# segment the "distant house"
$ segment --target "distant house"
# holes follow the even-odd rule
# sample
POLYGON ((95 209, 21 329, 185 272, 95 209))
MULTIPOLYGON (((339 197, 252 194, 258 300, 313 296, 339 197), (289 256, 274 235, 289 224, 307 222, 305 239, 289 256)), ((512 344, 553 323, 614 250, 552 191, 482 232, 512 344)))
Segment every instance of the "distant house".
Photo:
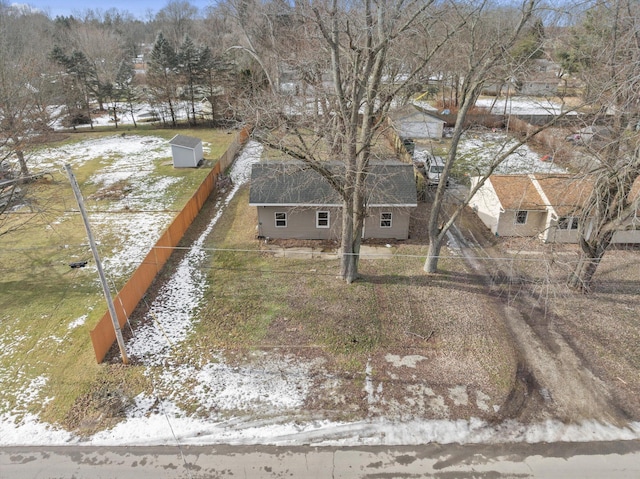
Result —
MULTIPOLYGON (((257 207, 258 217, 258 237, 287 239, 340 239, 342 224, 342 202, 340 197, 325 178, 301 162, 288 161, 284 162, 263 162, 252 165, 249 205, 257 207)), ((363 239, 378 238, 403 240, 408 238, 411 210, 418 205, 413 166, 394 161, 372 165, 366 180, 367 212, 362 233, 363 239)), ((329 170, 340 178, 344 171, 343 163, 328 163, 329 170)))
POLYGON ((527 96, 553 96, 557 95, 558 91, 559 79, 556 77, 546 78, 538 77, 538 79, 523 79, 519 85, 518 92, 520 95, 527 96))
POLYGON ((392 126, 399 137, 403 139, 421 140, 426 139, 435 139, 442 138, 444 129, 445 121, 432 113, 430 113, 412 104, 411 104, 390 113, 389 118, 392 126))
POLYGON ((171 146, 173 162, 173 166, 177 168, 193 167, 197 167, 203 159, 203 150, 202 141, 197 138, 178 134, 172 138, 169 142, 171 146))
MULTIPOLYGON (((595 180, 589 177, 579 179, 570 175, 550 174, 530 174, 528 175, 492 175, 472 198, 469 204, 488 228, 497 236, 537 236, 545 242, 560 243, 577 243, 579 220, 582 207, 589 197, 595 180)), ((640 213, 625 224, 624 230, 616 232, 613 238, 613 243, 640 243, 640 213)), ((640 193, 640 181, 638 179, 631 194, 636 198, 640 193)), ((472 188, 478 183, 479 177, 472 178, 472 188)))
POLYGON ((558 92, 560 80, 559 76, 561 68, 557 63, 544 59, 537 59, 532 61, 531 65, 527 69, 517 80, 518 88, 518 94, 526 96, 555 96, 558 92))

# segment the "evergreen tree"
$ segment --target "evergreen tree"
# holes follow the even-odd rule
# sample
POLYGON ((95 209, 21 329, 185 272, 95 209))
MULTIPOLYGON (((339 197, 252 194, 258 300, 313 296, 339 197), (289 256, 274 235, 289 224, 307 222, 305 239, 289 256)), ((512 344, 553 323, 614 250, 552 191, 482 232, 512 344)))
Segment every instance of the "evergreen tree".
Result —
POLYGON ((147 74, 147 82, 154 98, 159 103, 165 105, 168 109, 172 125, 176 127, 176 113, 178 70, 178 55, 162 33, 159 33, 153 47, 148 65, 147 74))

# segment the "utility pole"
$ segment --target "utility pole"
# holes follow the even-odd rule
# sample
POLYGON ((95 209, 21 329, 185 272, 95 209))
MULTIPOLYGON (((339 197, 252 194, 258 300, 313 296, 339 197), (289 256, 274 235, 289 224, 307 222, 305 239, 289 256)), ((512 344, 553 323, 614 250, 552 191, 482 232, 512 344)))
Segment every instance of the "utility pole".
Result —
POLYGON ((100 278, 102 285, 104 294, 113 325, 117 341, 120 351, 123 363, 128 365, 128 359, 126 353, 124 342, 111 294, 102 266, 93 235, 90 226, 83 199, 77 182, 69 164, 65 164, 65 169, 69 178, 76 200, 82 216, 90 245, 100 278))

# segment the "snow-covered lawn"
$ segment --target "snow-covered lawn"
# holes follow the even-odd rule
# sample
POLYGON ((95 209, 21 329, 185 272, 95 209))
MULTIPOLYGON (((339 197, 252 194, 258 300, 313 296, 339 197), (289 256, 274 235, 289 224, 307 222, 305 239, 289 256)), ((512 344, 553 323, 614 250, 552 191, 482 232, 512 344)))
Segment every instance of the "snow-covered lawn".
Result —
MULTIPOLYGON (((312 371, 322 371, 322 359, 308 360, 259 351, 249 354, 244 366, 229 366, 220 353, 213 361, 196 360, 188 364, 174 360, 197 322, 204 297, 202 264, 211 253, 202 246, 240 186, 247 181, 251 164, 261 157, 262 147, 252 141, 244 149, 232 168, 233 189, 217 206, 217 213, 197 239, 150 306, 150 320, 133 332, 133 337, 127 344, 129 355, 141 361, 154 386, 153 394, 139 394, 127 412, 127 418, 112 428, 83 439, 45 423, 26 411, 47 381, 47 377, 38 377, 19 395, 14 413, 0 416, 0 445, 63 445, 67 444, 98 445, 199 444, 358 445, 409 445, 433 442, 447 443, 573 441, 640 439, 640 424, 634 423, 625 428, 590 422, 568 425, 553 421, 530 425, 509 421, 499 424, 489 424, 480 420, 418 420, 394 421, 372 414, 371 419, 354 422, 334 422, 320 418, 309 419, 301 409, 312 390, 312 371), (187 411, 181 404, 197 404, 197 411, 187 411)), ((139 261, 149 244, 142 238, 136 238, 125 250, 112 252, 105 262, 128 265, 139 261)), ((137 169, 118 171, 105 167, 92 180, 106 184, 124 175, 144 182, 144 163, 137 169)), ((97 142, 81 144, 66 156, 78 162, 87 161, 94 147, 104 155, 117 146, 97 142)), ((371 371, 367 367, 364 391, 373 412, 382 386, 371 379, 371 371)), ((143 150, 147 153, 161 147, 155 141, 145 143, 136 150, 135 139, 123 143, 118 138, 117 147, 129 148, 132 156, 143 150)), ((396 367, 415 368, 422 359, 417 356, 389 356, 388 361, 396 367)), ((449 398, 455 405, 469 402, 465 387, 451 389, 449 398)), ((147 237, 160 230, 168 219, 159 218, 145 225, 147 237)), ((444 398, 433 396, 426 385, 424 403, 444 405, 444 398)), ((82 323, 86 317, 69 318, 69 329, 82 323)), ((478 407, 489 408, 485 396, 477 395, 478 407)), ((133 235, 131 224, 123 227, 121 234, 133 235)), ((131 216, 131 222, 139 226, 140 218, 131 216)), ((41 163, 48 161, 44 152, 41 163)))
POLYGON ((558 115, 569 109, 557 102, 541 97, 522 97, 496 98, 490 97, 488 98, 481 98, 476 101, 476 106, 491 109, 491 113, 499 115, 505 114, 510 115, 558 115))
MULTIPOLYGON (((458 148, 459 162, 465 164, 469 176, 476 176, 483 173, 503 155, 517 144, 516 140, 510 138, 503 132, 485 132, 469 131, 463 135, 458 148)), ((565 168, 555 165, 553 161, 542 161, 543 156, 530 149, 528 145, 522 145, 506 158, 495 170, 495 174, 553 173, 566 173, 565 168)))
POLYGON ((130 135, 116 135, 109 137, 82 141, 69 146, 48 148, 36 152, 29 160, 35 170, 60 170, 64 164, 70 164, 73 171, 89 162, 101 158, 102 165, 85 183, 105 190, 119 182, 134 185, 131 193, 107 202, 96 202, 87 197, 90 220, 98 241, 105 240, 111 237, 119 238, 119 242, 105 241, 109 245, 115 244, 110 251, 101 251, 105 268, 114 277, 121 278, 132 273, 151 248, 161 233, 168 225, 175 214, 166 209, 175 200, 168 195, 169 187, 181 181, 182 177, 164 177, 153 174, 159 161, 171 159, 170 149, 166 140, 158 137, 130 135), (113 212, 126 212, 115 217, 113 212))

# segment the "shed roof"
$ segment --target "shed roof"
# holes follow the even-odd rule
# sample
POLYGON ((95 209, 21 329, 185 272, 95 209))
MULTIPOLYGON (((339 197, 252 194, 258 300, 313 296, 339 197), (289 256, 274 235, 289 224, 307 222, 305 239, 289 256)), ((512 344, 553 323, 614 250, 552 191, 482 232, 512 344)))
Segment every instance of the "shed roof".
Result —
MULTIPOLYGON (((250 204, 254 206, 262 205, 295 206, 342 206, 341 198, 326 178, 302 162, 294 161, 284 162, 264 162, 253 164, 252 169, 250 191, 250 204)), ((372 165, 365 184, 369 206, 417 206, 417 196, 413 166, 395 161, 379 163, 372 165)), ((328 169, 335 177, 337 181, 342 181, 345 166, 339 162, 327 163, 328 169)))
POLYGON ((489 180, 497 195, 502 207, 506 210, 526 210, 533 211, 546 209, 545 202, 536 189, 528 175, 492 175, 489 180))
POLYGON ((194 149, 201 143, 201 139, 184 135, 176 134, 169 142, 171 145, 194 149))

